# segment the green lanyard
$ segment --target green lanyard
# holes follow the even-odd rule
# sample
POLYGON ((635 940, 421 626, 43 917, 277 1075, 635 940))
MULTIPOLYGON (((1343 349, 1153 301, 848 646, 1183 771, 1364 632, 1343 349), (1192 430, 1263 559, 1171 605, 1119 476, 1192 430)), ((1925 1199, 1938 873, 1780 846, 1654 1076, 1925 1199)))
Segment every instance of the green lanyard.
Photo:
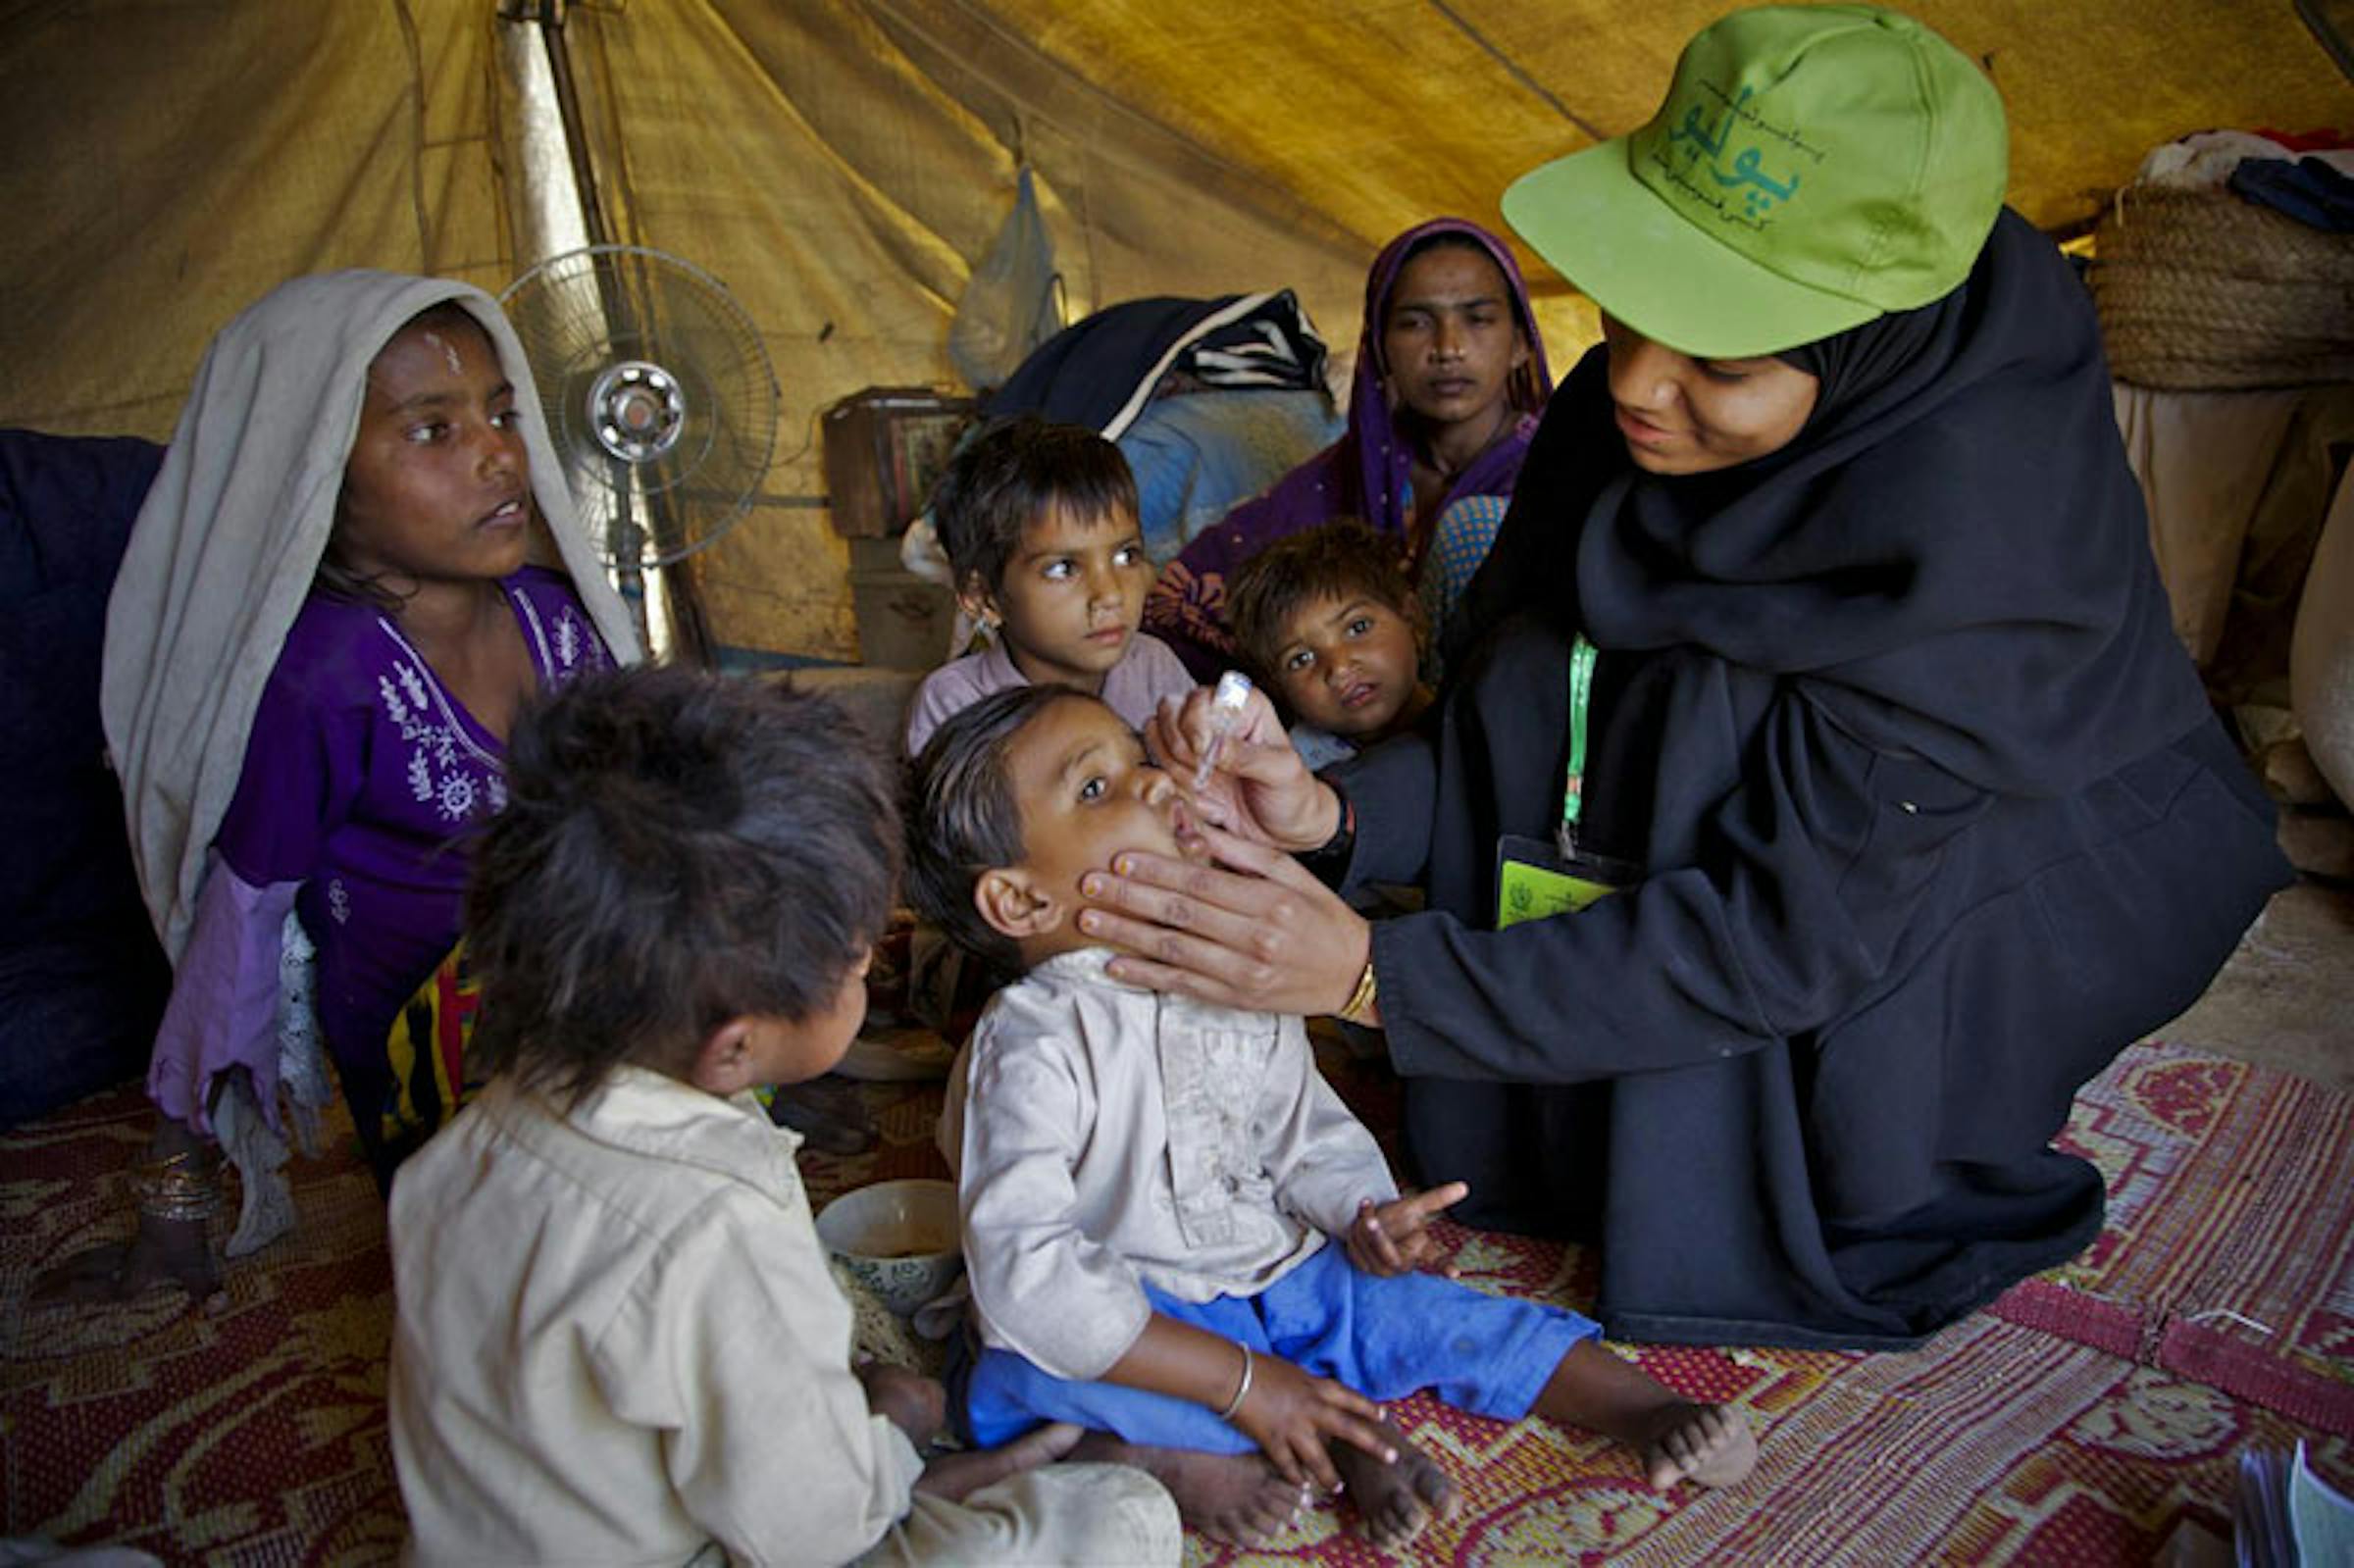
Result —
POLYGON ((1561 820, 1556 840, 1563 860, 1574 860, 1577 827, 1582 814, 1582 788, 1587 757, 1587 733, 1597 648, 1580 632, 1574 639, 1570 657, 1569 750, 1565 774, 1561 820))

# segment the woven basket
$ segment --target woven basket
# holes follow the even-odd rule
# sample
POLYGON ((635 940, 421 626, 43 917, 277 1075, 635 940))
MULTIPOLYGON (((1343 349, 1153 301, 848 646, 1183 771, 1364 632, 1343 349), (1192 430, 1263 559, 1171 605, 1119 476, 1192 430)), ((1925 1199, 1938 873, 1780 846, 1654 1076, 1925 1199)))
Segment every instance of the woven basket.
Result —
POLYGON ((2354 235, 2326 233, 2231 193, 2131 185, 2122 190, 2097 228, 2090 280, 2112 371, 2119 379, 2171 390, 2282 387, 2354 380, 2354 235))

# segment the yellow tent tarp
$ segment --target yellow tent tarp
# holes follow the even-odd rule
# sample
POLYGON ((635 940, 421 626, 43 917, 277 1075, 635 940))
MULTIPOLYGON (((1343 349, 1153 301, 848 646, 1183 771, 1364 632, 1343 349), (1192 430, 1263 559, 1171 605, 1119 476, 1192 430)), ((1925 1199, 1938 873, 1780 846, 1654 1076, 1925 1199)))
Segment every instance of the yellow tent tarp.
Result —
MULTIPOLYGON (((968 272, 1010 207, 1018 168, 1033 169, 1073 316, 1126 297, 1294 287, 1337 352, 1354 343, 1364 265, 1390 233, 1443 212, 1499 226, 1497 196, 1526 167, 1634 126, 1655 106, 1682 41, 1724 9, 1713 0, 1381 0, 1363 5, 1276 0, 594 0, 563 8, 588 141, 617 239, 675 252, 724 279, 764 335, 785 392, 771 498, 696 565, 721 640, 825 658, 854 657, 844 548, 806 498, 822 493, 814 417, 826 404, 865 384, 952 383, 947 330, 968 272)), ((0 423, 165 436, 204 342, 237 309, 286 275, 353 264, 448 273, 496 288, 538 257, 518 254, 512 119, 493 0, 245 0, 159 5, 111 0, 0 7, 0 269, 12 297, 0 327, 0 423)), ((1988 66, 2014 118, 2012 202, 2046 228, 2081 228, 2151 145, 2204 126, 2354 127, 2354 92, 2286 0, 1927 0, 1912 9, 1988 66)), ((1592 337, 1590 314, 1529 257, 1557 364, 1592 337)))

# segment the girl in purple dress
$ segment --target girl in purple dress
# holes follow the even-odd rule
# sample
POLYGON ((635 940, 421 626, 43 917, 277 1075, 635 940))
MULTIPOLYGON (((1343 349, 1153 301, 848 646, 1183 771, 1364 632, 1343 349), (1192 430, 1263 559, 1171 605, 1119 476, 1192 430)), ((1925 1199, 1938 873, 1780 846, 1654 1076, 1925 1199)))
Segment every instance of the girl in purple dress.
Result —
POLYGON ((123 1297, 170 1277, 206 1301, 219 1290, 204 1228, 217 1204, 218 1136, 245 1176, 247 1213, 231 1251, 259 1244, 291 1217, 256 1214, 256 1195, 278 1191, 282 1099, 316 1099, 281 1078, 281 944, 291 913, 316 954, 313 1012, 363 1146, 381 1179, 455 1106, 445 1063, 396 1059, 386 1043, 396 1013, 457 940, 468 834, 502 802, 504 738, 521 705, 579 671, 636 657, 629 620, 574 523, 519 342, 489 296, 456 282, 352 271, 290 281, 243 313, 213 343, 135 529, 110 604, 102 703, 145 896, 177 974, 148 1075, 160 1128, 134 1182, 141 1201, 136 1240, 71 1259, 45 1281, 49 1294, 123 1297))
POLYGON ((1492 233, 1462 219, 1442 218, 1407 230, 1382 249, 1369 274, 1345 436, 1196 538, 1163 569, 1147 601, 1143 627, 1175 649, 1197 677, 1206 682, 1238 659, 1224 608, 1228 581, 1244 562, 1275 540, 1340 518, 1360 518, 1393 543, 1418 591, 1433 645, 1494 537, 1552 384, 1524 284, 1508 247, 1492 233))

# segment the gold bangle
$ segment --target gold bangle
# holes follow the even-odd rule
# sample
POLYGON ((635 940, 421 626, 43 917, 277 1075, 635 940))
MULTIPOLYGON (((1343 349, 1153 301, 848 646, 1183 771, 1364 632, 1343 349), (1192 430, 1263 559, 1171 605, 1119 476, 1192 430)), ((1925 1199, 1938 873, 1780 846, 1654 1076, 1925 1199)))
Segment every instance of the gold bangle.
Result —
POLYGON ((1338 1012, 1336 1016, 1347 1022, 1363 1025, 1368 1023, 1376 1005, 1377 995, 1377 979, 1373 958, 1369 953, 1366 963, 1350 997, 1338 1012))

